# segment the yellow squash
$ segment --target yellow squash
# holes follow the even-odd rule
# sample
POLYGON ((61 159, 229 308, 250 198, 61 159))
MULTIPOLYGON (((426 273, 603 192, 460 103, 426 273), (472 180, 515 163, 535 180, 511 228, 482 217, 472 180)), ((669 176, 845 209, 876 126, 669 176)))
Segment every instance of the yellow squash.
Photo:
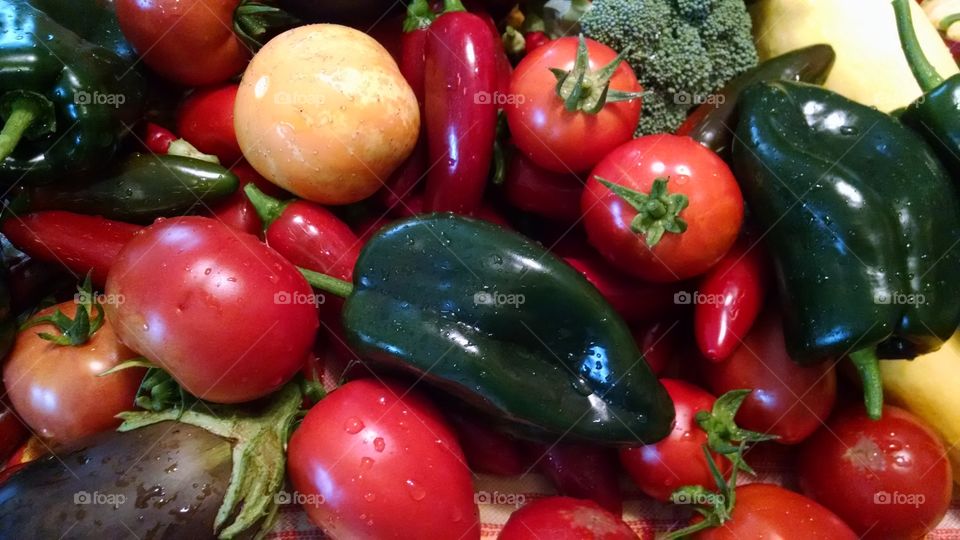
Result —
POLYGON ((912 361, 901 360, 880 362, 885 390, 889 402, 902 406, 923 419, 941 436, 949 450, 949 456, 953 469, 955 483, 960 484, 960 333, 956 333, 939 351, 922 356, 912 361))
MULTIPOLYGON (((836 61, 824 86, 849 98, 884 111, 890 111, 907 105, 922 94, 901 51, 891 0, 761 0, 750 6, 754 22, 754 35, 761 61, 816 43, 829 43, 837 54, 836 61)), ((919 6, 911 1, 915 31, 926 55, 942 76, 947 77, 958 72, 957 65, 936 29, 919 6)))

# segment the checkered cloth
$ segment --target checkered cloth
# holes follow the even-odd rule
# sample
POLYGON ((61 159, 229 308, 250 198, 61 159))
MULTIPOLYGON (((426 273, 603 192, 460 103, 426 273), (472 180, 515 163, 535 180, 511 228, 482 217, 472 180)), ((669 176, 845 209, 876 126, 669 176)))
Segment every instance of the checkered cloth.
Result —
MULTIPOLYGON (((501 477, 482 475, 475 476, 475 488, 480 502, 481 536, 484 540, 494 540, 516 506, 487 504, 489 500, 531 501, 537 498, 556 494, 549 482, 540 475, 532 473, 523 477, 501 477)), ((650 538, 650 531, 663 532, 684 524, 690 516, 689 511, 682 508, 653 501, 640 493, 624 478, 624 520, 643 538, 650 538)), ((752 451, 747 458, 757 473, 757 478, 743 478, 744 483, 760 481, 779 484, 794 489, 795 480, 790 473, 790 466, 792 449, 772 445, 752 451)), ((325 538, 321 530, 311 524, 302 510, 295 506, 286 506, 281 509, 274 531, 266 537, 273 540, 317 540, 325 538)), ((928 535, 928 540, 960 540, 960 499, 957 499, 935 531, 928 535)))

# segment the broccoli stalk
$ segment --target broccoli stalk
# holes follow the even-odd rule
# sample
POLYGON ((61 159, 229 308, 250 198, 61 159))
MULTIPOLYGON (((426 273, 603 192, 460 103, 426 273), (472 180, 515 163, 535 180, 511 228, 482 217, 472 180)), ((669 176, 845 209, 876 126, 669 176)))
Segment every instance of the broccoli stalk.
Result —
POLYGON ((642 115, 636 135, 675 131, 685 119, 691 107, 696 106, 734 77, 757 64, 757 53, 751 34, 751 21, 743 0, 593 0, 592 6, 580 20, 580 26, 584 34, 619 51, 626 51, 625 60, 632 66, 645 90, 642 115))

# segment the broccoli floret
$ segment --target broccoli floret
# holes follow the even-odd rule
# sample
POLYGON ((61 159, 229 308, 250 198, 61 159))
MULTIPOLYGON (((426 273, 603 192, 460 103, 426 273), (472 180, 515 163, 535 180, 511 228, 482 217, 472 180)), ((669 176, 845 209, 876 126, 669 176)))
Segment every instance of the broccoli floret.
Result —
POLYGON ((690 108, 702 102, 732 78, 755 65, 758 60, 751 33, 751 22, 743 0, 594 0, 591 8, 580 22, 584 34, 619 51, 627 50, 626 59, 633 68, 647 93, 644 97, 643 112, 636 135, 674 131, 685 119, 690 108))

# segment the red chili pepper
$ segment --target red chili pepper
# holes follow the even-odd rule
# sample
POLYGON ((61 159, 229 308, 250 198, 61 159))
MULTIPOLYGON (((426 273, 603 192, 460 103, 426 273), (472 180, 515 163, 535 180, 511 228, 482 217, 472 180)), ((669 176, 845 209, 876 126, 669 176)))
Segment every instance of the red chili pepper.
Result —
POLYGON ((575 175, 558 173, 546 170, 536 165, 521 152, 514 152, 508 167, 504 183, 506 198, 511 205, 521 210, 539 215, 551 219, 563 221, 575 221, 581 216, 580 200, 585 184, 575 175))
POLYGON ((196 90, 182 104, 177 115, 177 129, 181 136, 202 152, 216 155, 225 166, 229 167, 238 161, 242 156, 234 128, 234 105, 239 84, 229 84, 224 86, 196 90))
POLYGON ((654 374, 661 375, 667 366, 673 363, 678 351, 678 338, 680 331, 676 327, 680 322, 670 319, 664 319, 643 326, 633 331, 637 345, 654 374))
POLYGON ((43 211, 16 217, 8 217, 0 226, 0 231, 19 249, 38 260, 61 264, 80 277, 92 270, 92 282, 101 287, 105 282, 107 274, 121 248, 140 230, 139 226, 92 216, 83 215, 62 211, 43 211))
POLYGON ((464 11, 460 0, 446 0, 444 13, 432 25, 426 42, 425 89, 426 131, 430 164, 435 164, 429 171, 426 186, 426 210, 431 211, 451 211, 468 215, 481 206, 491 161, 496 132, 497 116, 494 94, 497 90, 496 44, 484 18, 464 11))
POLYGON ((618 457, 615 450, 581 443, 569 443, 562 442, 551 445, 536 443, 528 443, 528 456, 535 460, 539 471, 552 481, 560 495, 592 500, 616 515, 621 515, 623 498, 619 483, 618 457))
POLYGON ((694 329, 696 340, 701 352, 707 359, 716 362, 726 359, 738 348, 743 338, 747 335, 764 303, 766 288, 766 273, 765 260, 759 248, 748 249, 741 241, 703 277, 699 287, 694 313, 694 329))
POLYGON ((501 36, 500 32, 493 17, 488 13, 482 13, 481 15, 491 32, 494 40, 494 53, 497 70, 497 82, 496 87, 499 94, 505 98, 509 91, 509 85, 513 70, 513 67, 506 53, 501 36))
POLYGON ((359 239, 345 223, 324 207, 308 201, 298 200, 284 202, 265 194, 252 183, 243 188, 266 227, 265 234, 266 243, 295 265, 347 281, 352 279, 353 268, 359 255, 361 245, 359 239))
MULTIPOLYGON (((426 42, 429 33, 428 29, 436 17, 426 0, 415 0, 407 7, 407 16, 403 24, 404 30, 401 42, 401 55, 398 63, 401 72, 413 90, 420 106, 421 119, 425 117, 424 108, 424 94, 426 42)), ((378 195, 382 203, 390 210, 403 206, 414 191, 427 170, 427 147, 424 132, 422 128, 416 145, 410 156, 392 175, 378 195)))
POLYGON ((246 185, 252 183, 270 196, 283 197, 285 192, 265 179, 244 160, 229 169, 238 177, 240 182, 239 189, 224 200, 211 207, 209 215, 236 230, 262 237, 263 229, 263 224, 243 190, 246 185))
POLYGON ((524 34, 524 39, 525 53, 528 54, 537 48, 546 44, 551 41, 549 37, 545 32, 539 31, 532 31, 524 34))
POLYGON ((470 469, 475 472, 503 476, 514 476, 522 474, 528 470, 528 461, 521 451, 520 447, 516 440, 490 427, 489 423, 471 414, 455 408, 448 408, 445 413, 456 434, 470 469))
POLYGON ((148 150, 156 154, 162 155, 167 154, 170 144, 179 138, 173 132, 163 127, 151 122, 147 122, 144 142, 148 150))
POLYGON ((649 322, 659 320, 680 310, 680 305, 675 300, 675 295, 683 289, 684 283, 666 284, 657 284, 640 281, 635 278, 623 275, 602 261, 595 258, 575 257, 564 257, 565 261, 579 271, 587 280, 591 282, 618 313, 629 323, 649 322))

